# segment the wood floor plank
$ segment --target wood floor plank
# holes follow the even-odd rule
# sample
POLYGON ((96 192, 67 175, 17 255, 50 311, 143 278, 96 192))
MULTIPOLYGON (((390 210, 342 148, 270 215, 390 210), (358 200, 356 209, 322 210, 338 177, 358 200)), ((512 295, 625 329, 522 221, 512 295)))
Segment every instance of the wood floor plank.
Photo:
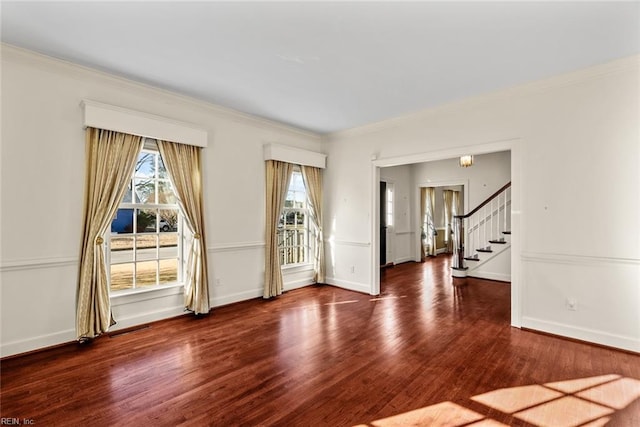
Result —
POLYGON ((551 410, 579 404, 607 417, 571 414, 573 420, 618 426, 640 425, 640 361, 638 355, 510 327, 510 284, 470 278, 452 285, 449 257, 439 256, 424 263, 407 263, 382 271, 382 295, 374 297, 329 286, 312 286, 289 292, 272 301, 257 299, 215 309, 209 316, 198 318, 187 316, 156 323, 145 328, 98 339, 89 346, 67 346, 1 361, 1 417, 33 419, 36 425, 77 425, 110 426, 122 423, 161 426, 187 425, 370 426, 393 425, 456 425, 452 420, 477 419, 491 425, 532 426, 532 420, 549 420, 551 410), (611 374, 608 387, 596 385, 581 394, 562 392, 560 399, 533 404, 525 410, 508 413, 475 396, 519 398, 528 393, 517 393, 515 387, 539 386, 584 378, 587 384, 599 382, 588 378, 611 374), (616 401, 610 390, 625 394, 616 401))

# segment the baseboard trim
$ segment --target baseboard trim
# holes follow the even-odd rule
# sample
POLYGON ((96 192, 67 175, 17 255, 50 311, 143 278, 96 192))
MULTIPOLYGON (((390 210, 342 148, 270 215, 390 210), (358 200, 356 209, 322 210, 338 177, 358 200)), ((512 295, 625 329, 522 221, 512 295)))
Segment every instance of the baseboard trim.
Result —
POLYGON ((126 317, 116 318, 116 325, 109 329, 109 332, 115 332, 120 330, 164 320, 185 314, 185 309, 184 305, 179 305, 155 311, 146 312, 138 315, 126 317))
POLYGON ((560 335, 556 334, 533 329, 524 327, 520 327, 521 330, 549 337, 557 338, 563 340, 592 346, 616 351, 634 355, 640 355, 640 352, 637 352, 602 344, 592 342, 560 335))
POLYGON ((312 279, 301 279, 296 281, 286 282, 284 284, 284 292, 289 291, 301 288, 315 284, 312 279))
POLYGON ((405 257, 399 258, 394 261, 394 264, 401 264, 407 262, 414 261, 414 259, 412 256, 409 256, 405 257))
POLYGON ((640 340, 631 337, 623 336, 586 328, 582 328, 570 325, 524 316, 523 315, 521 325, 522 328, 530 329, 564 337, 615 348, 633 352, 640 353, 640 340))
POLYGON ((210 303, 211 307, 217 307, 232 304, 234 303, 261 297, 263 296, 263 287, 258 288, 232 294, 227 294, 222 296, 210 298, 210 303))
POLYGON ((367 295, 371 295, 371 286, 368 284, 366 284, 339 279, 332 277, 327 277, 324 283, 334 286, 349 290, 367 294, 367 295))
POLYGON ((0 356, 2 359, 13 356, 67 344, 76 340, 76 333, 74 329, 70 329, 51 334, 43 335, 31 338, 11 342, 0 345, 0 356))

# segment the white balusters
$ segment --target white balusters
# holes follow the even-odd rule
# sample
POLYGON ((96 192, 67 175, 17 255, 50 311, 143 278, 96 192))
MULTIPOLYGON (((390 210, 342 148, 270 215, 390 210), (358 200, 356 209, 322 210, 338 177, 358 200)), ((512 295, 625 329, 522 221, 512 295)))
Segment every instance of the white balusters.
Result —
POLYGON ((490 240, 504 240, 503 232, 510 231, 510 213, 511 193, 509 183, 501 191, 496 193, 468 214, 456 216, 455 223, 454 251, 456 256, 453 267, 464 268, 464 257, 477 257, 477 249, 490 248, 490 240))

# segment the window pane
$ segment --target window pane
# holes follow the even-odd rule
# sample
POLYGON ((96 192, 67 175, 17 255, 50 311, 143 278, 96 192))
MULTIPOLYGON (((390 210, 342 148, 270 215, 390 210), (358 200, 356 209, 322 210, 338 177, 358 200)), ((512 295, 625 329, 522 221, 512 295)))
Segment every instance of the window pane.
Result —
POLYGON ((136 163, 134 175, 137 177, 151 178, 155 176, 155 158, 156 154, 144 151, 142 151, 139 155, 136 163))
POLYGON ((122 208, 118 209, 116 215, 112 221, 111 226, 111 233, 133 233, 133 209, 126 209, 122 208))
POLYGON ((140 235, 136 237, 136 260, 141 261, 157 259, 157 235, 140 235))
POLYGON ((302 192, 297 192, 295 193, 295 197, 294 206, 297 208, 305 208, 306 200, 306 194, 303 190, 302 192))
POLYGON ((136 209, 136 222, 137 220, 136 229, 137 233, 152 232, 156 232, 156 225, 157 211, 154 209, 136 209))
POLYGON ((157 273, 158 261, 147 261, 145 262, 140 262, 136 264, 136 287, 142 287, 149 286, 157 284, 157 273))
POLYGON ((134 180, 135 186, 135 199, 134 203, 156 203, 155 190, 155 180, 152 178, 137 178, 134 180))
POLYGON ((295 224, 296 216, 296 212, 289 211, 285 213, 286 221, 286 225, 293 225, 295 224))
POLYGON ((133 246, 134 242, 133 237, 113 237, 113 235, 110 239, 111 259, 111 263, 114 264, 133 261, 133 246))
POLYGON ((295 191, 298 192, 305 192, 305 188, 303 178, 301 172, 295 171, 292 174, 289 190, 295 191))
POLYGON ((157 203, 162 204, 176 204, 177 200, 176 196, 170 181, 164 180, 159 180, 158 183, 158 199, 157 203))
POLYGON ((168 259, 159 261, 160 269, 160 278, 159 283, 162 284, 173 283, 177 281, 178 277, 178 259, 168 259))
POLYGON ((127 189, 123 198, 122 203, 132 203, 132 183, 130 180, 127 187, 127 189))
POLYGON ((164 233, 159 236, 160 240, 159 257, 162 258, 178 258, 178 233, 164 233))
POLYGON ((111 265, 111 291, 116 291, 125 289, 129 289, 133 288, 133 270, 134 264, 130 263, 128 264, 123 264, 111 265))
POLYGON ((158 178, 163 179, 167 179, 169 178, 168 173, 163 160, 161 156, 159 156, 158 161, 158 178))
POLYGON ((159 209, 159 216, 160 220, 159 225, 159 232, 170 232, 177 231, 178 218, 179 214, 177 209, 159 209))

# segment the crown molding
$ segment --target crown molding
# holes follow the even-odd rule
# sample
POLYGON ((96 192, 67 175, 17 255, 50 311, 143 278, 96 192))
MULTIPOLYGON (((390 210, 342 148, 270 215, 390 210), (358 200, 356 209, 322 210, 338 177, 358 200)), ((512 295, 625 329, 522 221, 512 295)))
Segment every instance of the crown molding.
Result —
POLYGON ((526 96, 552 89, 564 87, 582 83, 609 75, 640 69, 640 55, 632 55, 626 57, 585 68, 529 82, 456 101, 379 121, 350 129, 325 134, 325 142, 332 142, 337 139, 358 136, 399 127, 408 122, 418 121, 431 115, 459 109, 474 107, 479 105, 498 100, 510 98, 517 96, 526 96))
POLYGON ((41 53, 5 43, 0 43, 0 56, 2 60, 9 59, 30 65, 36 68, 42 68, 43 64, 47 64, 47 70, 85 78, 88 75, 102 79, 113 85, 130 90, 134 88, 173 98, 175 100, 199 108, 206 109, 218 117, 245 122, 250 125, 266 129, 271 131, 278 130, 297 135, 322 141, 322 135, 314 132, 294 127, 290 125, 256 116, 196 98, 120 76, 104 71, 75 63, 70 61, 52 57, 41 53))

